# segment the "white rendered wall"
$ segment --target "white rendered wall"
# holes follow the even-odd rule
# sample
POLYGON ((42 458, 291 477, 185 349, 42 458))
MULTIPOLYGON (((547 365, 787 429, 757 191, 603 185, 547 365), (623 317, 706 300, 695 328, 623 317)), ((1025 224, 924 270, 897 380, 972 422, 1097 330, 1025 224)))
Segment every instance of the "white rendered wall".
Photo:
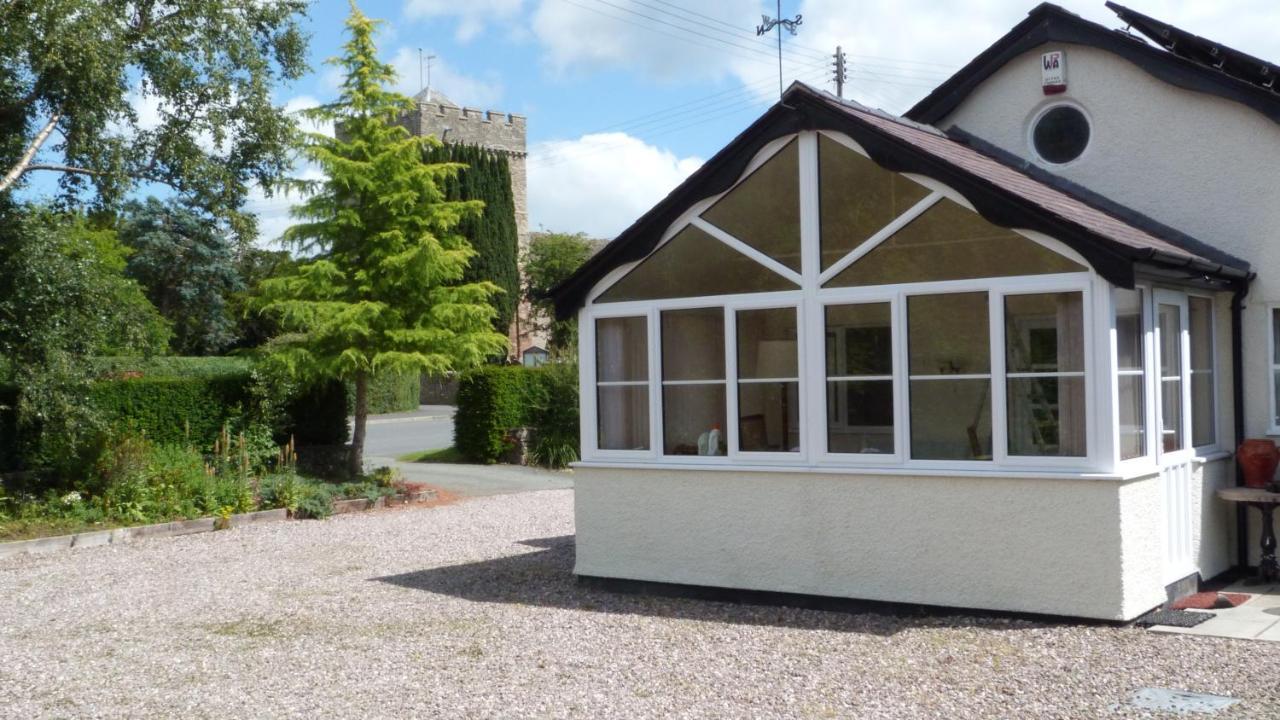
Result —
POLYGON ((1130 619, 1163 602, 1160 494, 1157 481, 933 477, 704 470, 579 467, 575 473, 578 575, 912 603, 1066 615, 1115 620, 1130 619))
POLYGON ((945 129, 955 126, 1022 157, 1035 161, 1029 144, 1030 122, 1042 107, 1065 100, 1077 102, 1091 118, 1091 143, 1082 157, 1065 165, 1044 165, 1046 169, 1250 262, 1260 277, 1253 283, 1243 318, 1246 435, 1263 436, 1270 430, 1267 304, 1280 301, 1280 217, 1275 179, 1280 163, 1280 124, 1245 106, 1218 97, 1177 88, 1151 76, 1137 66, 1102 49, 1052 42, 1014 59, 982 83, 957 109, 937 124, 945 129), (1068 91, 1048 98, 1042 94, 1039 61, 1042 51, 1065 49, 1068 68, 1068 91))

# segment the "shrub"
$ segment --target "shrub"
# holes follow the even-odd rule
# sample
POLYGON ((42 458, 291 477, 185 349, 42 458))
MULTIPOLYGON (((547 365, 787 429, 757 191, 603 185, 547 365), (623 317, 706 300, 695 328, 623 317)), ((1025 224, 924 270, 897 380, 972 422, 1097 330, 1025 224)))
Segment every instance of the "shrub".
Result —
POLYGON ((91 402, 106 415, 110 423, 118 429, 128 429, 145 435, 156 442, 181 444, 192 443, 202 447, 211 446, 224 426, 238 421, 247 412, 249 375, 244 373, 227 375, 155 376, 129 377, 96 383, 90 390, 91 402))
MULTIPOLYGON (((378 414, 413 411, 419 407, 421 391, 421 374, 414 372, 381 372, 372 376, 369 383, 368 394, 369 414, 378 414)), ((348 397, 348 409, 354 408, 354 384, 347 384, 346 389, 348 397)))
POLYGON ((340 381, 330 380, 317 382, 305 388, 289 401, 286 407, 286 413, 289 419, 286 434, 292 436, 300 445, 342 445, 347 442, 349 433, 348 418, 352 409, 345 386, 340 381))
POLYGON ((552 468, 561 468, 578 459, 580 434, 578 368, 576 364, 551 363, 533 371, 534 380, 526 421, 531 430, 530 462, 552 468))
POLYGON ((524 425, 532 387, 532 372, 522 366, 485 366, 466 372, 460 378, 456 411, 454 418, 454 440, 456 448, 471 462, 495 463, 507 447, 505 439, 510 430, 524 425))
POLYGON ((332 515, 332 505, 336 492, 336 487, 321 483, 304 484, 295 512, 297 516, 305 518, 322 519, 332 515))

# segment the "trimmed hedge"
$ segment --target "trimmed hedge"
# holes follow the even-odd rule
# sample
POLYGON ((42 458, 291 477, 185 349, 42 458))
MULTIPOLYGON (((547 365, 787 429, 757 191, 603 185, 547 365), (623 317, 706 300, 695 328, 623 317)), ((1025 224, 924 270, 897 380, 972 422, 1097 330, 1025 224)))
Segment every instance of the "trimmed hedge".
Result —
MULTIPOLYGON (((421 391, 421 377, 419 373, 403 373, 387 372, 372 376, 369 385, 369 414, 379 414, 418 410, 421 391)), ((354 384, 347 383, 348 406, 354 409, 354 384)))
POLYGON ((190 442, 200 446, 211 445, 224 425, 239 419, 249 406, 251 376, 247 371, 238 373, 196 374, 185 376, 147 375, 106 380, 95 383, 90 390, 91 401, 112 424, 125 426, 140 432, 153 441, 161 444, 190 442))
POLYGON ((531 431, 531 455, 535 462, 559 467, 577 458, 579 429, 577 370, 575 365, 552 364, 533 369, 517 366, 485 366, 465 373, 460 377, 454 422, 455 448, 471 462, 495 463, 507 449, 505 439, 511 430, 527 426, 531 431))
POLYGON ((460 378, 454 420, 454 444, 458 451, 470 461, 487 464, 496 462, 506 449, 505 437, 510 430, 524 426, 532 392, 533 375, 530 370, 521 366, 483 366, 464 373, 460 378))

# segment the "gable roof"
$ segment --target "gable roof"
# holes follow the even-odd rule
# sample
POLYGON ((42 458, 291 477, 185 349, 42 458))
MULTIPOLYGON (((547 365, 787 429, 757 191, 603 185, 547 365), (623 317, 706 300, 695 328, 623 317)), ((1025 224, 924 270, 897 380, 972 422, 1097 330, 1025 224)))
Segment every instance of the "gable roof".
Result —
POLYGON ((1169 26, 1108 1, 1108 6, 1140 32, 1160 35, 1168 29, 1183 53, 1166 51, 1122 30, 1113 30, 1082 18, 1054 4, 1043 3, 1032 10, 1026 18, 905 113, 905 117, 921 122, 935 124, 952 112, 976 87, 1014 58, 1049 42, 1061 42, 1093 47, 1111 52, 1133 63, 1156 78, 1180 88, 1213 95, 1243 104, 1280 123, 1280 95, 1246 77, 1245 71, 1236 68, 1259 60, 1169 26), (1218 67, 1199 60, 1200 50, 1212 46, 1221 53, 1229 51, 1238 61, 1218 67))
POLYGON ((932 127, 891 116, 797 82, 764 114, 686 180, 551 292, 558 318, 568 317, 585 302, 587 293, 612 269, 642 258, 654 249, 668 227, 694 203, 727 190, 737 181, 754 155, 771 140, 804 130, 831 130, 846 133, 867 151, 873 161, 890 171, 916 173, 936 180, 960 192, 985 219, 999 226, 1040 231, 1078 251, 1099 273, 1118 286, 1132 287, 1138 263, 1230 283, 1244 283, 1250 276, 1247 264, 1204 253, 1205 245, 1180 236, 1166 237, 1110 214, 1065 191, 949 137, 932 127))

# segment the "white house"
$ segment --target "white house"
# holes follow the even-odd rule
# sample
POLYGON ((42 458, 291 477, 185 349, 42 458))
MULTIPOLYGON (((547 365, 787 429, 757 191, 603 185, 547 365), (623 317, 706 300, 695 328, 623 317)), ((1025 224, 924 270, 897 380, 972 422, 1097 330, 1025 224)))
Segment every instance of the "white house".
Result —
POLYGON ((1271 182, 1280 166, 1280 68, 1108 2, 1129 30, 1107 29, 1046 3, 907 113, 897 118, 800 84, 555 291, 558 313, 580 319, 583 460, 575 466, 578 575, 691 586, 1121 619, 1134 618, 1204 579, 1258 559, 1242 515, 1214 492, 1237 482, 1231 452, 1242 438, 1280 434, 1276 377, 1280 370, 1280 280, 1266 271, 1280 266, 1280 211, 1271 182))

